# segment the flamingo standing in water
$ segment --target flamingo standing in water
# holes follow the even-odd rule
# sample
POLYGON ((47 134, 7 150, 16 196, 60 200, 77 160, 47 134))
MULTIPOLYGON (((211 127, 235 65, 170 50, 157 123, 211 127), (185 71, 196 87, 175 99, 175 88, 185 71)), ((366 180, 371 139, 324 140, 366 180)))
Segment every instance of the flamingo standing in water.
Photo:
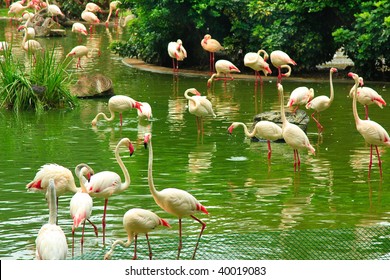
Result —
POLYGON ((216 115, 213 110, 211 102, 204 96, 200 96, 202 95, 194 88, 190 88, 185 91, 184 95, 187 100, 188 100, 188 104, 189 112, 194 115, 196 116, 197 127, 198 131, 203 133, 203 117, 211 115, 212 115, 215 119, 216 115), (189 93, 193 94, 195 96, 189 96, 189 93))
POLYGON ((110 171, 102 171, 92 175, 89 182, 85 182, 85 186, 89 194, 93 197, 104 198, 105 200, 104 207, 104 211, 102 221, 103 245, 105 245, 106 214, 107 210, 108 200, 111 195, 121 193, 129 187, 131 181, 130 179, 130 175, 121 158, 119 152, 120 147, 123 146, 127 147, 130 153, 130 157, 133 154, 134 150, 133 144, 131 142, 128 138, 122 138, 118 143, 115 149, 115 156, 116 160, 120 167, 125 177, 125 181, 121 183, 121 177, 117 173, 110 171))
POLYGON ((142 113, 142 103, 139 102, 130 97, 122 95, 116 95, 112 97, 111 97, 108 102, 108 108, 110 112, 111 116, 109 118, 102 112, 98 113, 95 117, 91 122, 92 126, 96 126, 97 124, 98 119, 102 116, 107 121, 112 121, 115 117, 115 112, 118 112, 120 117, 120 126, 122 126, 123 119, 122 114, 123 112, 128 110, 132 108, 135 108, 142 113))
POLYGON ((56 191, 55 182, 53 178, 48 181, 48 192, 49 214, 49 219, 48 223, 42 226, 38 233, 36 240, 36 258, 39 260, 62 260, 66 259, 68 247, 66 237, 63 231, 60 226, 56 225, 57 215, 56 195, 56 191))
POLYGON ((81 18, 88 23, 91 24, 89 29, 90 33, 92 33, 92 29, 94 24, 100 23, 100 21, 96 15, 94 13, 87 10, 84 10, 81 15, 81 18))
POLYGON ((306 109, 313 109, 314 111, 311 116, 314 121, 316 122, 318 130, 318 133, 322 133, 323 129, 323 127, 315 117, 314 116, 316 112, 318 116, 320 112, 321 112, 329 108, 332 103, 334 99, 334 91, 332 79, 333 73, 337 72, 337 68, 331 68, 330 71, 330 75, 329 79, 330 83, 330 97, 328 97, 324 95, 318 96, 306 104, 306 109))
POLYGON ((290 95, 287 105, 294 114, 298 109, 300 107, 298 106, 307 104, 310 100, 312 100, 314 96, 314 92, 313 88, 309 88, 302 86, 303 87, 298 87, 293 90, 290 95), (295 108, 292 107, 295 106, 295 108))
POLYGON ((40 43, 37 41, 33 39, 28 39, 29 34, 28 33, 28 28, 25 26, 23 25, 18 28, 18 31, 24 29, 24 35, 21 46, 23 50, 32 55, 34 60, 34 64, 36 61, 36 54, 38 51, 42 51, 43 49, 40 43))
POLYGON ((207 87, 210 87, 214 80, 217 80, 222 79, 226 82, 228 80, 232 80, 234 79, 231 73, 236 72, 240 73, 240 70, 231 62, 227 60, 218 60, 215 64, 216 72, 218 73, 214 73, 210 78, 207 83, 207 87), (224 77, 225 78, 219 78, 223 73, 224 77), (229 78, 227 78, 227 75, 229 75, 229 78))
POLYGON ((210 73, 214 73, 215 70, 214 65, 215 57, 214 53, 219 51, 224 50, 224 48, 217 40, 213 39, 212 39, 210 34, 206 34, 202 40, 201 43, 201 45, 204 50, 209 52, 210 59, 209 64, 210 62, 210 73))
MULTIPOLYGON (((87 29, 84 24, 83 24, 79 22, 74 22, 72 26, 72 30, 71 31, 75 33, 87 36, 88 34, 87 29)), ((79 41, 81 41, 81 37, 79 37, 79 41)))
POLYGON ((75 47, 65 56, 68 57, 73 57, 78 59, 77 63, 76 64, 76 68, 82 68, 81 63, 81 58, 84 56, 91 59, 93 51, 98 53, 98 56, 100 56, 100 50, 97 48, 93 48, 89 49, 88 47, 81 45, 80 45, 75 47))
POLYGON ((70 202, 70 214, 73 220, 72 233, 72 258, 74 254, 74 236, 75 230, 81 223, 82 225, 81 250, 81 254, 83 254, 84 234, 85 224, 87 220, 93 227, 96 236, 98 236, 98 232, 97 228, 89 219, 92 213, 93 201, 91 197, 88 193, 85 184, 87 180, 84 176, 87 176, 88 180, 89 180, 91 176, 94 172, 88 165, 84 164, 79 164, 75 169, 75 173, 79 179, 80 183, 80 191, 76 192, 72 198, 70 202))
POLYGON ((138 208, 134 208, 127 211, 123 217, 123 225, 128 235, 128 239, 127 242, 120 240, 115 241, 112 245, 111 249, 105 254, 104 259, 110 259, 116 246, 120 244, 121 245, 127 248, 134 241, 134 251, 133 260, 137 259, 137 243, 138 235, 141 233, 145 234, 147 241, 149 252, 149 259, 152 260, 152 253, 151 246, 149 240, 149 233, 158 226, 162 225, 163 226, 170 227, 169 223, 154 213, 148 210, 138 208))
POLYGON ((177 72, 179 67, 178 66, 178 61, 182 61, 187 57, 187 53, 184 47, 181 39, 179 39, 175 42, 170 42, 168 45, 168 53, 171 58, 172 58, 173 70, 175 72, 177 72))
POLYGON ((356 86, 357 88, 357 95, 356 97, 357 101, 365 107, 365 119, 368 119, 368 106, 372 104, 375 104, 381 108, 386 105, 386 103, 382 96, 376 91, 373 89, 369 87, 363 87, 364 82, 362 77, 359 77, 359 83, 361 87, 354 85, 351 89, 348 97, 352 97, 355 91, 356 86))
POLYGON ((370 177, 372 162, 373 147, 375 146, 376 151, 378 159, 378 164, 380 172, 380 176, 382 179, 382 166, 379 151, 377 146, 380 145, 390 146, 390 140, 389 135, 385 129, 379 124, 373 121, 369 120, 361 120, 358 115, 357 111, 356 102, 356 98, 358 90, 357 90, 359 82, 359 76, 356 74, 351 72, 347 75, 355 80, 355 91, 353 95, 353 114, 357 130, 363 137, 368 144, 370 144, 370 158, 368 176, 370 177))
POLYGON ((21 14, 26 10, 29 8, 33 7, 33 3, 31 2, 30 2, 25 6, 23 6, 23 5, 25 1, 17 1, 19 2, 12 3, 9 7, 8 15, 13 15, 13 17, 15 17, 21 14))
POLYGON ((271 153, 272 153, 270 141, 275 141, 283 138, 282 133, 282 128, 273 122, 264 120, 262 121, 257 122, 252 132, 249 132, 247 127, 244 123, 240 122, 233 122, 229 128, 228 127, 228 132, 231 134, 236 127, 241 126, 244 128, 244 132, 246 136, 250 138, 255 137, 259 139, 265 139, 267 140, 268 148, 268 160, 272 159, 271 158, 271 153))
MULTIPOLYGON (((289 72, 288 76, 286 74, 282 74, 281 68, 283 68, 283 66, 288 64, 297 65, 297 63, 289 57, 289 55, 282 51, 278 50, 271 52, 270 56, 271 60, 271 62, 278 70, 278 83, 281 83, 282 79, 282 77, 288 77, 290 75, 291 71, 289 72)), ((291 70, 291 69, 289 66, 288 68, 291 70)))
POLYGON ((268 58, 268 53, 264 50, 260 50, 256 53, 252 52, 247 53, 244 57, 244 65, 248 67, 249 67, 255 71, 255 83, 257 86, 257 80, 259 79, 261 84, 263 84, 263 82, 259 71, 263 72, 265 76, 272 73, 271 69, 269 68, 269 64, 266 62, 268 58), (263 54, 263 57, 260 55, 263 54))
POLYGON ((46 0, 46 2, 48 13, 49 14, 53 17, 52 18, 56 17, 56 21, 58 24, 58 16, 61 15, 62 17, 66 17, 65 16, 61 10, 57 5, 53 4, 49 4, 48 0, 46 0))
POLYGON ((201 229, 193 254, 192 259, 195 259, 196 252, 203 232, 207 224, 193 215, 197 212, 203 212, 208 215, 208 211, 206 209, 196 198, 186 191, 180 189, 174 188, 166 188, 160 191, 157 191, 154 185, 152 171, 153 157, 152 142, 151 140, 152 136, 149 132, 145 134, 144 143, 146 149, 149 144, 148 180, 149 188, 152 195, 157 205, 158 205, 165 211, 179 218, 179 242, 177 259, 181 258, 180 257, 180 253, 182 248, 182 218, 188 216, 189 216, 198 222, 202 225, 201 229))
POLYGON ((35 37, 35 29, 33 27, 29 27, 31 20, 33 16, 28 12, 24 12, 22 16, 27 18, 26 22, 22 25, 18 27, 18 31, 22 30, 23 29, 22 26, 26 26, 28 28, 24 30, 28 33, 27 37, 27 41, 29 39, 34 39, 35 37))
POLYGON ((110 1, 109 8, 109 13, 106 21, 105 22, 105 26, 108 27, 109 21, 111 17, 113 11, 117 11, 115 13, 116 18, 117 17, 120 9, 119 10, 119 5, 123 3, 120 1, 112 1, 111 3, 110 1))
POLYGON ((284 108, 284 98, 283 87, 279 82, 278 87, 278 91, 280 96, 281 102, 281 107, 282 129, 282 134, 283 138, 288 145, 294 150, 294 171, 299 170, 300 168, 300 164, 299 149, 303 149, 305 148, 309 150, 313 154, 315 154, 315 149, 310 143, 308 137, 302 129, 296 125, 289 122, 286 118, 284 108))

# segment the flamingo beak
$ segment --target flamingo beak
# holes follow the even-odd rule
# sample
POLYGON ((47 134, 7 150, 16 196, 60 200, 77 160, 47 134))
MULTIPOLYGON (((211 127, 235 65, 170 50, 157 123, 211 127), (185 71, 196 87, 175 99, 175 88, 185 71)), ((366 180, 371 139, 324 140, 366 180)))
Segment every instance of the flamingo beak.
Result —
POLYGON ((93 174, 89 173, 88 172, 87 177, 88 182, 90 182, 91 176, 93 174))
POLYGON ((272 74, 272 70, 268 67, 266 68, 265 68, 268 73, 271 74, 272 74))
POLYGON ((146 148, 147 150, 147 146, 150 139, 150 134, 145 134, 144 143, 145 150, 146 148))
POLYGON ((129 148, 130 156, 132 156, 134 152, 134 148, 132 144, 133 143, 130 143, 129 148))
POLYGON ((171 228, 171 227, 167 221, 163 219, 160 219, 161 225, 166 227, 171 228))
POLYGON ((232 124, 228 129, 229 134, 232 134, 234 128, 232 124))

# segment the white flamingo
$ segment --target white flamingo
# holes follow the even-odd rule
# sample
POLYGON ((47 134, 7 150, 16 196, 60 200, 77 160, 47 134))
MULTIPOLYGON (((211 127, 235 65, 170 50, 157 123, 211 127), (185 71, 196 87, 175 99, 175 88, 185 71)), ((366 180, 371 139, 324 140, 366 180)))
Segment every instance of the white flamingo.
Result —
POLYGON ((294 114, 298 109, 300 105, 305 105, 311 100, 314 98, 314 92, 313 88, 308 88, 303 86, 295 88, 291 93, 287 104, 287 105, 294 114), (295 108, 292 107, 295 106, 295 108))
POLYGON ((138 117, 141 119, 145 119, 150 120, 150 119, 152 116, 152 109, 149 103, 145 102, 140 102, 140 109, 142 106, 142 110, 137 110, 138 117))
POLYGON ((357 111, 356 102, 356 98, 358 90, 357 90, 359 82, 359 76, 356 74, 351 72, 347 75, 355 80, 355 92, 353 95, 353 114, 356 126, 356 128, 370 146, 369 176, 370 178, 370 174, 372 165, 372 161, 373 147, 375 146, 376 151, 378 159, 378 163, 381 179, 382 177, 382 166, 379 151, 377 146, 380 145, 390 146, 390 140, 389 135, 385 129, 379 124, 373 121, 369 120, 363 120, 359 118, 357 111))
POLYGON ((119 5, 123 3, 120 1, 112 1, 111 3, 110 1, 109 8, 109 13, 107 19, 105 23, 105 24, 107 28, 113 11, 117 11, 115 13, 116 18, 118 16, 119 10, 119 5))
POLYGON ((49 4, 48 0, 46 0, 47 10, 48 10, 48 14, 52 16, 52 18, 56 17, 57 20, 56 20, 58 24, 58 16, 60 16, 65 17, 65 16, 61 10, 57 5, 53 4, 49 4))
POLYGON ((24 29, 24 34, 21 46, 23 50, 32 55, 34 60, 34 64, 36 61, 36 56, 35 56, 38 51, 43 51, 43 49, 40 43, 37 41, 33 39, 29 39, 28 41, 28 31, 27 27, 23 25, 18 28, 18 31, 24 29))
POLYGON ((296 125, 289 122, 286 118, 284 108, 284 99, 283 86, 278 82, 278 91, 280 96, 281 102, 281 107, 282 129, 282 134, 283 138, 288 145, 293 149, 294 153, 294 171, 299 170, 300 168, 300 164, 299 149, 307 149, 313 154, 315 154, 315 149, 310 143, 308 137, 302 129, 296 125))
POLYGON ((184 47, 181 39, 179 39, 175 42, 171 42, 168 44, 168 48, 167 48, 169 56, 172 58, 173 71, 175 72, 178 71, 178 61, 182 61, 187 57, 187 53, 184 47))
POLYGON ((127 147, 130 153, 130 157, 133 154, 134 150, 133 144, 131 142, 128 138, 122 138, 118 143, 115 149, 115 156, 116 160, 120 167, 125 177, 125 181, 121 183, 121 178, 119 174, 111 171, 102 171, 95 174, 91 177, 89 182, 85 182, 85 186, 89 194, 93 197, 104 198, 105 200, 104 207, 104 211, 102 221, 103 245, 105 245, 105 239, 106 217, 107 208, 108 202, 109 197, 115 194, 122 192, 128 188, 131 182, 130 175, 121 158, 119 152, 120 147, 123 146, 127 147))
POLYGON ((207 87, 210 87, 214 80, 219 80, 222 73, 224 76, 224 78, 222 78, 225 82, 228 80, 232 80, 234 79, 231 73, 236 72, 240 73, 240 70, 231 62, 227 60, 218 60, 215 64, 216 73, 213 74, 210 78, 207 83, 207 87), (229 78, 227 78, 227 75, 229 75, 229 78))
POLYGON ((88 58, 90 58, 92 57, 94 52, 98 52, 98 56, 100 56, 100 50, 97 48, 89 48, 85 46, 81 45, 80 45, 75 47, 65 56, 68 57, 73 57, 78 59, 76 64, 76 68, 82 68, 81 63, 81 58, 84 56, 88 58))
POLYGON ((32 14, 28 12, 24 12, 22 16, 27 18, 26 22, 23 25, 19 26, 18 31, 22 30, 23 29, 22 26, 26 26, 28 28, 24 30, 27 32, 27 39, 34 39, 36 34, 34 28, 29 26, 33 15, 30 15, 32 14))
POLYGON ((135 108, 142 113, 142 103, 134 100, 133 98, 127 96, 121 95, 114 95, 109 99, 108 104, 108 108, 110 112, 110 117, 107 117, 105 113, 101 112, 99 112, 91 122, 92 126, 96 126, 99 118, 102 117, 107 121, 112 121, 115 117, 115 113, 118 112, 120 117, 120 125, 122 126, 123 119, 122 114, 125 111, 135 108))
POLYGON ((278 50, 271 52, 270 56, 271 62, 278 70, 278 83, 281 83, 282 79, 282 77, 286 76, 284 73, 283 75, 281 70, 283 65, 291 64, 293 65, 297 65, 297 63, 293 60, 290 58, 288 54, 282 51, 278 50))
POLYGON ((63 231, 60 226, 56 225, 57 216, 56 195, 56 190, 55 183, 54 179, 50 179, 48 183, 49 184, 48 189, 49 215, 49 219, 48 223, 42 226, 38 233, 36 240, 36 258, 39 260, 62 260, 66 259, 68 247, 66 237, 63 231))
POLYGON ((349 95, 349 97, 352 97, 355 91, 356 86, 357 88, 357 95, 356 97, 357 101, 365 107, 365 119, 368 119, 368 106, 372 104, 376 104, 378 107, 383 108, 383 106, 386 106, 386 103, 382 96, 376 91, 373 89, 369 87, 364 87, 364 82, 362 77, 359 77, 359 83, 361 86, 359 87, 355 85, 351 88, 349 95))
POLYGON ((270 68, 268 63, 266 62, 268 58, 268 53, 264 50, 260 50, 256 53, 252 52, 247 53, 244 57, 244 65, 248 67, 249 67, 255 71, 255 82, 257 86, 257 80, 259 79, 261 84, 263 83, 262 78, 259 71, 262 71, 266 77, 268 74, 272 74, 272 72, 270 68))
POLYGON ((94 3, 90 2, 86 4, 85 10, 89 12, 96 13, 100 12, 101 13, 102 11, 99 5, 98 5, 94 3))
POLYGON ((151 246, 149 240, 149 233, 158 226, 163 226, 170 227, 169 223, 154 213, 148 210, 138 208, 134 208, 129 210, 124 214, 123 219, 123 226, 127 233, 128 237, 127 243, 121 240, 116 240, 112 245, 111 249, 105 254, 104 259, 110 259, 116 246, 121 245, 125 247, 129 247, 134 239, 134 251, 133 260, 137 259, 137 241, 139 233, 145 234, 147 240, 149 252, 149 259, 152 260, 152 253, 151 246))
POLYGON ((203 117, 207 116, 211 116, 216 117, 216 115, 213 110, 212 104, 211 103, 205 96, 201 96, 201 94, 194 88, 189 88, 191 89, 187 89, 184 93, 185 98, 188 100, 188 108, 190 113, 196 116, 197 129, 198 131, 203 133, 203 117), (189 93, 193 94, 193 96, 190 96, 189 93))
POLYGON ((267 140, 268 148, 268 160, 270 160, 272 151, 271 149, 271 145, 270 141, 275 141, 283 138, 282 133, 282 128, 278 125, 273 122, 264 120, 262 121, 257 122, 252 132, 250 132, 245 124, 241 122, 233 122, 229 128, 228 127, 228 132, 231 134, 236 127, 241 126, 244 128, 244 132, 246 136, 250 138, 255 137, 259 139, 265 139, 267 140))
POLYGON ((209 57, 210 57, 209 61, 210 65, 210 73, 212 73, 215 71, 214 66, 215 56, 215 52, 217 52, 223 50, 224 50, 224 48, 217 40, 213 39, 212 38, 210 34, 206 34, 202 40, 201 43, 202 48, 206 51, 209 52, 209 57))
POLYGON ((323 131, 323 127, 315 117, 314 116, 316 112, 318 116, 320 112, 321 112, 329 108, 331 105, 334 99, 334 91, 332 79, 333 73, 337 72, 337 68, 331 68, 330 71, 329 82, 330 80, 330 97, 324 95, 318 96, 313 99, 306 104, 306 109, 313 109, 314 111, 311 116, 314 121, 316 122, 318 130, 318 133, 321 133, 323 131))
POLYGON ((34 3, 30 2, 25 6, 23 6, 24 2, 25 1, 18 1, 13 3, 9 6, 8 16, 9 15, 13 14, 13 17, 15 17, 23 13, 24 11, 33 6, 33 4, 34 3))
POLYGON ((201 229, 193 254, 192 259, 195 259, 196 252, 203 232, 207 224, 205 223, 193 215, 197 212, 203 212, 208 215, 208 211, 206 209, 196 198, 186 191, 180 189, 172 188, 166 188, 160 191, 157 191, 154 185, 152 171, 153 158, 152 141, 151 142, 152 135, 146 132, 144 142, 145 147, 149 146, 148 178, 149 188, 152 195, 157 205, 167 212, 178 217, 179 221, 179 242, 177 259, 179 259, 182 246, 182 218, 188 216, 189 216, 201 224, 201 229))
POLYGON ((78 228, 81 223, 82 225, 81 248, 81 254, 83 254, 84 234, 85 224, 87 220, 93 227, 96 236, 98 236, 98 232, 97 228, 89 219, 92 213, 93 201, 90 195, 89 195, 85 186, 85 182, 90 179, 94 172, 88 165, 84 164, 79 164, 75 169, 75 173, 79 179, 80 185, 80 191, 76 192, 72 198, 70 202, 70 214, 72 218, 73 222, 72 231, 72 257, 74 254, 74 235, 76 228, 78 228), (87 180, 84 176, 87 176, 87 180))
POLYGON ((72 26, 72 30, 71 31, 75 33, 87 36, 88 34, 87 29, 85 25, 79 22, 74 22, 72 26))
POLYGON ((93 25, 99 23, 100 23, 100 21, 96 15, 94 13, 87 10, 84 10, 81 15, 81 18, 88 23, 91 24, 89 29, 90 33, 92 33, 93 25))

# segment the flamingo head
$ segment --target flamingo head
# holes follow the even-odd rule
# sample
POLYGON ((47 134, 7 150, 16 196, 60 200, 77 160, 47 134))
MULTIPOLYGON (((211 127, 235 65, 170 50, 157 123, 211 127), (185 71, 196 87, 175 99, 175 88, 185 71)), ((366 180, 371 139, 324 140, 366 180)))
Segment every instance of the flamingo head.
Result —
POLYGON ((240 73, 240 71, 236 66, 232 65, 229 66, 229 71, 233 72, 237 72, 240 73))
POLYGON ((26 28, 24 27, 26 26, 22 25, 18 27, 17 30, 19 32, 24 29, 26 28))
POLYGON ((337 68, 332 67, 330 70, 330 72, 334 73, 338 71, 337 68))
POLYGON ((130 156, 132 156, 134 152, 134 147, 130 140, 128 139, 126 139, 125 144, 128 148, 129 150, 130 156))
POLYGON ((65 56, 68 57, 76 55, 76 53, 74 50, 73 52, 70 52, 65 56))
POLYGON ((141 112, 142 114, 142 108, 141 110, 142 103, 138 102, 139 101, 135 101, 134 105, 133 103, 133 108, 135 108, 141 112))
POLYGON ((160 225, 170 228, 171 228, 170 224, 164 219, 161 219, 160 217, 160 225))
POLYGON ((228 129, 229 134, 232 134, 233 130, 233 129, 237 127, 237 123, 233 122, 235 123, 232 123, 228 129))
POLYGON ((272 74, 272 71, 268 65, 267 67, 263 68, 265 69, 267 73, 264 75, 272 74))
POLYGON ((364 84, 363 78, 361 77, 359 77, 359 85, 362 87, 364 84))
POLYGON ((348 77, 353 78, 351 79, 358 80, 359 78, 360 77, 356 74, 352 72, 349 72, 348 75, 348 77))
POLYGON ((144 146, 146 150, 147 148, 147 146, 150 141, 151 137, 151 134, 149 133, 145 133, 144 138, 144 146))

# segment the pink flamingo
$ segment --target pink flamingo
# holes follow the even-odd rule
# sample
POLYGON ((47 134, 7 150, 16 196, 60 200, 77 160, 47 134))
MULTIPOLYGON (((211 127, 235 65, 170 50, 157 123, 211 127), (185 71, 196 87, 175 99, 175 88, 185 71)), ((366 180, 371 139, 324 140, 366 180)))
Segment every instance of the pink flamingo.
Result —
POLYGON ((128 235, 128 239, 127 242, 120 240, 115 241, 112 245, 111 249, 105 254, 104 259, 110 259, 116 246, 120 244, 125 247, 129 247, 134 239, 134 253, 133 260, 137 259, 137 241, 139 233, 144 233, 148 244, 149 254, 149 259, 152 260, 152 252, 148 233, 150 232, 158 226, 170 227, 169 223, 154 213, 148 210, 138 208, 134 208, 129 210, 124 214, 123 221, 123 225, 128 235))
POLYGON ((128 188, 131 182, 129 173, 122 160, 119 154, 119 148, 123 146, 127 147, 130 153, 130 157, 134 153, 134 148, 131 142, 128 138, 122 138, 118 143, 115 149, 115 156, 116 160, 120 167, 125 177, 125 181, 121 183, 121 177, 117 173, 110 171, 102 171, 91 176, 90 181, 85 183, 85 187, 87 188, 89 194, 93 197, 104 198, 105 200, 104 207, 104 211, 102 221, 103 241, 103 245, 105 245, 106 211, 107 213, 108 198, 114 194, 122 192, 128 188))
POLYGON ((97 228, 89 219, 92 213, 93 201, 91 197, 88 193, 84 183, 85 183, 87 179, 84 178, 85 175, 89 179, 94 172, 88 165, 84 164, 79 164, 75 169, 75 173, 79 179, 80 183, 80 191, 76 192, 72 198, 70 202, 70 214, 73 220, 72 233, 72 257, 74 254, 74 236, 75 230, 81 223, 82 225, 81 250, 81 254, 83 254, 84 234, 85 224, 87 220, 93 227, 96 236, 98 236, 98 232, 97 228))
POLYGON ((168 45, 168 53, 169 55, 172 59, 173 67, 173 71, 176 72, 178 71, 178 61, 182 61, 187 57, 187 53, 184 47, 183 46, 182 42, 179 38, 176 42, 170 42, 168 45))
POLYGON ((300 159, 298 150, 306 148, 308 150, 313 154, 315 154, 315 149, 310 143, 308 137, 302 129, 296 125, 289 122, 286 118, 284 108, 284 104, 283 100, 284 100, 283 86, 278 82, 278 91, 280 96, 281 102, 281 107, 282 129, 282 134, 283 138, 288 145, 294 150, 294 171, 299 170, 300 168, 300 159))
POLYGON ((61 15, 62 17, 66 17, 65 16, 61 10, 57 5, 53 4, 49 4, 48 0, 46 0, 46 2, 48 13, 49 14, 53 17, 52 18, 56 17, 56 21, 58 24, 58 16, 61 15))
POLYGON ((99 49, 97 48, 93 48, 89 49, 88 47, 81 45, 75 47, 65 56, 68 57, 73 57, 78 59, 76 64, 76 68, 82 68, 81 63, 81 58, 84 56, 88 58, 91 58, 93 53, 96 52, 97 52, 99 57, 101 53, 99 49))
POLYGON ((56 189, 54 179, 50 179, 48 182, 48 192, 49 214, 49 219, 48 223, 42 226, 38 233, 36 240, 36 258, 39 260, 62 260, 66 259, 68 247, 66 237, 63 231, 60 226, 56 225, 57 215, 56 193, 56 189))
POLYGON ((337 68, 331 68, 330 71, 329 82, 330 80, 330 97, 328 97, 324 95, 318 96, 310 101, 305 105, 306 109, 313 109, 314 111, 311 116, 314 121, 316 122, 318 130, 318 133, 321 133, 323 131, 323 127, 315 117, 314 116, 316 112, 318 116, 320 112, 321 112, 329 108, 331 105, 334 99, 334 92, 332 79, 333 73, 337 72, 337 68))
POLYGON ((193 254, 192 259, 195 259, 196 252, 199 244, 200 239, 204 230, 207 224, 205 223, 193 215, 197 212, 203 212, 208 215, 208 212, 204 206, 193 196, 189 193, 183 190, 174 188, 166 188, 160 191, 157 191, 154 185, 152 171, 153 157, 152 142, 151 140, 152 136, 149 132, 145 134, 144 142, 145 148, 149 143, 149 153, 148 174, 148 178, 149 188, 152 195, 157 205, 158 205, 165 211, 169 213, 178 217, 179 223, 179 242, 177 259, 179 259, 182 246, 182 218, 188 216, 189 216, 198 222, 202 225, 200 233, 193 254))
POLYGON ((313 88, 309 88, 302 86, 303 87, 298 87, 293 90, 290 95, 287 105, 294 114, 298 109, 300 105, 304 105, 308 102, 313 99, 314 95, 314 91, 313 88), (292 107, 295 106, 295 108, 292 107))
POLYGON ((266 62, 268 58, 268 53, 264 50, 260 50, 256 53, 252 52, 247 53, 244 57, 244 65, 248 67, 249 67, 255 71, 255 83, 257 86, 257 80, 259 79, 261 84, 263 84, 263 82, 259 71, 263 72, 265 76, 272 73, 271 69, 269 68, 269 64, 266 62), (260 55, 263 54, 263 57, 260 55))
POLYGON ((43 51, 43 49, 40 43, 37 41, 33 39, 28 39, 29 34, 28 33, 28 28, 25 26, 23 25, 18 28, 18 32, 19 31, 23 29, 25 31, 21 46, 23 50, 32 55, 34 60, 34 64, 36 61, 36 53, 39 51, 43 51))
POLYGON ((373 121, 369 120, 361 120, 358 115, 357 111, 356 102, 356 98, 358 90, 357 90, 359 82, 359 76, 356 74, 351 72, 347 75, 355 80, 355 91, 353 95, 353 114, 355 121, 356 127, 358 131, 363 137, 368 144, 370 144, 370 156, 369 169, 368 176, 370 177, 371 168, 372 166, 372 162, 373 146, 375 146, 376 151, 378 159, 378 163, 381 179, 382 177, 382 166, 379 151, 377 146, 380 145, 390 146, 390 140, 389 135, 385 129, 379 124, 373 121))
POLYGON ((265 139, 267 140, 268 150, 268 160, 272 159, 271 158, 272 151, 271 149, 271 145, 270 141, 275 141, 283 138, 282 133, 282 128, 273 122, 264 120, 262 121, 257 122, 252 132, 249 132, 247 127, 244 123, 240 122, 233 122, 229 128, 228 127, 228 132, 231 134, 236 127, 241 126, 244 128, 244 132, 246 136, 250 138, 255 137, 259 139, 265 139))
POLYGON ((210 34, 206 34, 202 40, 201 43, 202 48, 210 53, 210 62, 209 60, 210 66, 210 73, 212 73, 215 71, 214 66, 215 56, 215 52, 217 52, 221 50, 224 50, 224 48, 217 40, 213 39, 212 39, 210 34))
MULTIPOLYGON (((88 34, 87 29, 84 24, 83 24, 79 22, 74 22, 72 26, 72 30, 71 31, 75 33, 87 36, 88 34)), ((79 41, 81 41, 81 37, 79 37, 79 41)))
POLYGON ((98 119, 102 116, 106 121, 112 121, 115 117, 115 112, 118 112, 120 117, 120 126, 122 126, 123 119, 122 114, 123 112, 128 110, 132 108, 135 108, 142 113, 142 103, 136 101, 132 98, 124 95, 114 95, 109 99, 108 104, 108 108, 110 112, 111 116, 109 118, 102 112, 98 113, 95 117, 91 122, 92 126, 96 126, 97 124, 98 119))
POLYGON ((100 12, 101 14, 102 12, 102 11, 99 5, 98 5, 94 3, 90 2, 86 4, 85 10, 89 12, 96 13, 100 12))
POLYGON ((364 82, 362 77, 359 77, 359 83, 362 87, 357 87, 355 84, 351 89, 348 97, 352 97, 355 91, 356 86, 357 88, 357 95, 356 97, 357 101, 365 107, 365 119, 368 119, 368 106, 372 104, 375 104, 381 108, 386 105, 386 103, 382 96, 377 92, 373 89, 369 87, 363 87, 364 82))
POLYGON ((215 64, 216 72, 218 73, 214 73, 210 78, 207 83, 207 87, 210 87, 214 80, 217 80, 222 79, 226 82, 228 80, 232 80, 234 79, 232 75, 231 74, 232 72, 236 72, 240 73, 240 70, 231 62, 227 60, 218 60, 215 64), (223 73, 224 77, 225 78, 219 78, 223 73), (227 78, 227 74, 229 74, 229 78, 227 78))
POLYGON ((282 66, 288 64, 297 65, 297 63, 289 57, 289 55, 282 51, 278 50, 271 52, 271 54, 270 56, 272 64, 278 69, 278 83, 281 83, 283 75, 281 70, 282 66))
POLYGON ((90 33, 92 33, 92 29, 94 24, 100 23, 100 21, 96 15, 92 12, 85 10, 84 10, 81 15, 81 18, 88 23, 91 24, 89 29, 90 33))
POLYGON ((120 9, 119 10, 119 5, 123 3, 119 1, 112 1, 111 3, 110 1, 109 9, 109 13, 106 21, 105 22, 105 26, 108 27, 109 21, 113 11, 117 11, 115 13, 116 18, 117 17, 120 9))
POLYGON ((14 18, 15 17, 21 14, 26 10, 29 8, 33 7, 33 3, 31 2, 30 2, 25 6, 23 6, 23 5, 25 1, 19 1, 12 3, 9 7, 8 15, 12 14, 14 18))
POLYGON ((213 110, 211 102, 204 96, 200 96, 202 95, 194 88, 190 88, 185 91, 184 95, 187 100, 188 100, 188 108, 190 113, 196 116, 196 119, 198 132, 202 131, 203 134, 203 117, 211 115, 212 115, 215 119, 216 115, 213 110), (189 93, 193 94, 195 96, 189 96, 189 93))

